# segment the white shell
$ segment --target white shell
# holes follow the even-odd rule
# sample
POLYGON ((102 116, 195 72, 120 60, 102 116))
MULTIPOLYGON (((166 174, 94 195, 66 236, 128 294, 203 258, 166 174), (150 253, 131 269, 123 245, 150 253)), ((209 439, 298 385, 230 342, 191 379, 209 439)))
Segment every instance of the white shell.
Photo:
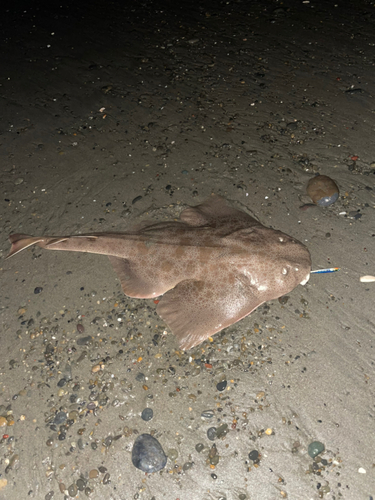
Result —
POLYGON ((368 282, 375 282, 375 276, 368 275, 360 277, 360 281, 363 282, 367 283, 368 282))

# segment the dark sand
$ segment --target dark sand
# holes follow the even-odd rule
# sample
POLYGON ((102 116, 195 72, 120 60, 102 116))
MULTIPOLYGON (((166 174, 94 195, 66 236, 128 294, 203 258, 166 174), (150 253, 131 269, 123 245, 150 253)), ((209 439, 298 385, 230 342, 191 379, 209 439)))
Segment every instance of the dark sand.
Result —
POLYGON ((188 353, 181 352, 165 324, 155 314, 154 301, 126 298, 106 257, 31 249, 2 263, 1 301, 0 406, 0 442, 0 500, 73 498, 88 498, 110 500, 235 500, 320 499, 369 500, 375 496, 374 369, 375 283, 360 283, 359 276, 375 274, 374 226, 375 188, 375 9, 371 2, 204 2, 173 1, 161 3, 146 0, 137 2, 23 2, 1 7, 1 227, 3 257, 9 252, 8 234, 18 232, 34 235, 123 230, 140 220, 176 218, 184 206, 197 204, 214 192, 225 197, 235 206, 256 215, 262 223, 284 231, 308 245, 315 268, 341 266, 339 273, 314 276, 289 294, 289 299, 267 303, 249 316, 188 353), (170 457, 163 472, 146 475, 131 464, 131 447, 140 433, 153 433, 170 457), (340 198, 332 207, 299 209, 307 202, 306 183, 316 173, 328 175, 340 186, 340 198), (326 450, 314 461, 306 451, 313 440, 323 443, 326 450), (206 430, 227 423, 228 433, 210 442, 206 430), (154 418, 147 422, 139 416, 145 407, 153 408, 154 418), (62 424, 52 423, 59 411, 68 417, 62 424), (247 456, 254 449, 261 455, 255 464, 247 456), (218 392, 217 383, 227 379, 227 389, 218 392), (204 410, 214 410, 212 419, 200 417, 204 410))

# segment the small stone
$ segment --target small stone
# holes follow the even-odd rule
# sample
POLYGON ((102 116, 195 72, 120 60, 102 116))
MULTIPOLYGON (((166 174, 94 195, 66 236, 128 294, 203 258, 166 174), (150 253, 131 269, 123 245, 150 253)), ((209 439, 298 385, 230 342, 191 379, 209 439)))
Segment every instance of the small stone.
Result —
POLYGON ((15 470, 18 469, 19 465, 19 456, 18 454, 14 454, 11 458, 8 465, 5 469, 5 473, 7 473, 11 470, 15 470))
POLYGON ((212 410, 206 410, 201 413, 201 417, 205 419, 209 419, 213 418, 214 414, 214 411, 212 410))
POLYGON ((62 387, 65 385, 66 385, 67 381, 66 378, 63 378, 59 380, 57 384, 57 386, 61 388, 62 387))
POLYGON ((112 436, 109 436, 104 440, 103 445, 107 448, 109 448, 111 445, 113 441, 113 440, 112 436))
POLYGON ((219 392, 220 390, 220 392, 225 390, 227 386, 227 382, 228 381, 224 380, 220 382, 219 382, 216 387, 219 392))
POLYGON ((219 438, 226 436, 226 434, 229 432, 228 425, 229 424, 223 423, 216 429, 216 437, 219 438))
POLYGON ((136 376, 136 378, 135 376, 136 381, 140 382, 144 382, 145 380, 145 375, 141 372, 139 372, 136 376))
POLYGON ((59 425, 63 423, 67 420, 67 416, 66 412, 62 411, 60 412, 58 412, 55 416, 53 422, 55 425, 59 425))
POLYGON ((99 372, 99 371, 104 369, 105 365, 102 363, 100 364, 94 365, 91 370, 93 372, 91 373, 95 373, 99 372))
POLYGON ((38 294, 42 292, 43 290, 43 288, 41 287, 36 287, 34 290, 34 294, 38 294))
POLYGON ((259 452, 256 450, 252 450, 249 454, 248 456, 250 460, 254 461, 258 461, 259 457, 259 452))
POLYGON ((87 481, 82 478, 79 478, 76 482, 77 487, 79 491, 84 491, 85 487, 86 487, 87 481))
POLYGON ((199 453, 201 453, 202 452, 204 448, 204 444, 202 443, 198 443, 195 447, 196 451, 199 453))
POLYGON ((89 477, 90 479, 94 479, 98 477, 99 475, 99 474, 98 470, 94 469, 92 469, 89 473, 89 477))
POLYGON ((210 427, 207 431, 207 437, 212 441, 214 441, 215 440, 217 436, 216 431, 217 431, 216 427, 210 427))
POLYGON ((153 410, 150 408, 146 408, 142 411, 141 416, 141 417, 144 421, 148 421, 152 419, 153 417, 153 410))
MULTIPOLYGON (((77 345, 83 346, 84 345, 88 345, 92 344, 92 337, 90 336, 84 336, 86 337, 82 337, 77 340, 77 345)), ((77 328, 78 330, 78 327, 77 328)))
POLYGON ((185 462, 182 468, 183 468, 183 471, 186 471, 192 468, 193 464, 193 462, 185 462))
POLYGON ((72 483, 68 488, 68 492, 71 497, 75 497, 77 495, 78 491, 78 489, 75 483, 72 483))
POLYGON ((308 455, 312 458, 314 458, 325 450, 325 448, 324 444, 318 441, 313 441, 315 442, 311 442, 308 446, 308 455))
POLYGON ((176 460, 178 457, 178 451, 175 449, 169 449, 167 453, 168 458, 172 461, 176 460))
POLYGON ((82 334, 82 332, 83 334, 85 330, 83 325, 81 324, 77 324, 77 331, 82 334))
POLYGON ((134 442, 132 453, 132 462, 135 467, 147 473, 157 472, 165 467, 167 461, 167 457, 165 454, 163 449, 158 440, 149 434, 141 434, 134 442))

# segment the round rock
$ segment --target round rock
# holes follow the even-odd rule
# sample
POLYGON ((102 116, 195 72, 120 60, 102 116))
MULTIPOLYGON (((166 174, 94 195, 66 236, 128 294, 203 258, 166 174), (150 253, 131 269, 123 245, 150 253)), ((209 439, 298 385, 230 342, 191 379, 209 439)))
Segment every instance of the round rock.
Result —
POLYGON ((62 411, 59 411, 55 416, 53 422, 54 424, 59 425, 66 421, 67 417, 67 416, 66 412, 62 411))
POLYGON ((146 408, 142 411, 141 416, 141 417, 144 421, 148 421, 152 419, 153 417, 153 410, 150 408, 146 408))
POLYGON ((325 450, 325 448, 324 444, 318 441, 313 441, 315 442, 311 442, 308 446, 308 455, 312 458, 314 458, 325 450))
POLYGON ((307 193, 315 204, 325 207, 332 205, 338 199, 339 193, 339 189, 336 183, 330 177, 323 175, 319 175, 310 179, 307 185, 307 193))
POLYGON ((156 472, 164 468, 167 461, 167 457, 159 441, 149 434, 143 434, 138 436, 134 443, 132 453, 132 462, 134 466, 144 472, 151 473, 156 472))

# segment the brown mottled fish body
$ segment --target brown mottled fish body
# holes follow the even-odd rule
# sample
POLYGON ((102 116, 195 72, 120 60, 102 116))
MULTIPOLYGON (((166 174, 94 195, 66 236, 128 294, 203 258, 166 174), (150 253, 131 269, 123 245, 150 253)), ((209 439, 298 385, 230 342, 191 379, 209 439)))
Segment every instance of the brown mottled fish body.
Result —
POLYGON ((297 286, 308 281, 311 268, 310 253, 303 244, 282 232, 267 228, 245 213, 227 206, 222 198, 213 195, 206 202, 183 211, 179 221, 152 223, 124 233, 94 233, 85 235, 62 237, 33 237, 15 234, 10 236, 12 246, 9 257, 34 244, 46 249, 84 252, 108 255, 111 262, 120 280, 125 294, 137 298, 153 298, 163 295, 157 307, 158 314, 164 319, 178 339, 181 348, 188 349, 202 342, 215 333, 243 318, 264 302, 277 298, 289 292, 297 286))

